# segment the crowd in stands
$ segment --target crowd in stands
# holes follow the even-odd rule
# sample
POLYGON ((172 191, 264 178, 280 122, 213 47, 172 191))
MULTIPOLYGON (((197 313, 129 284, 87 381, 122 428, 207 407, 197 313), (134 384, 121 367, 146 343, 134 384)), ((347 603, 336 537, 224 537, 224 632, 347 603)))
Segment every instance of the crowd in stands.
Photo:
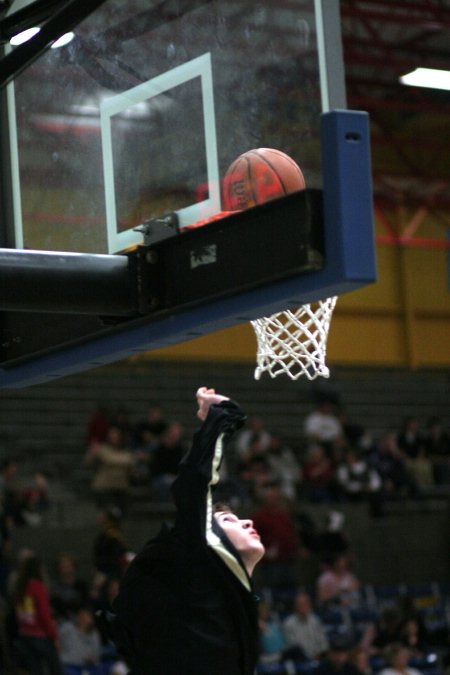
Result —
MULTIPOLYGON (((305 418, 303 434, 292 447, 278 434, 267 429, 264 420, 258 415, 251 416, 245 429, 239 434, 222 470, 222 488, 233 505, 242 506, 259 502, 261 486, 275 479, 280 483, 283 495, 290 503, 301 500, 313 503, 366 502, 374 516, 383 516, 383 502, 405 496, 418 500, 429 488, 450 486, 450 434, 439 417, 431 417, 423 426, 414 416, 402 421, 396 430, 388 430, 379 438, 373 438, 369 431, 350 418, 348 412, 324 397, 305 418)), ((123 408, 111 420, 103 409, 96 410, 88 424, 88 448, 84 463, 93 469, 92 488, 97 504, 113 503, 126 511, 129 488, 134 483, 148 486, 150 495, 156 501, 170 501, 170 486, 188 442, 182 425, 177 420, 167 420, 161 406, 151 405, 146 419, 133 424, 123 408)))
MULTIPOLYGON (((373 518, 384 518, 386 501, 405 497, 420 500, 431 486, 450 490, 450 436, 439 418, 431 418, 423 427, 414 416, 377 439, 330 400, 321 400, 305 419, 302 439, 288 445, 280 435, 269 430, 260 416, 251 415, 245 428, 237 435, 223 465, 219 499, 250 515, 267 549, 256 578, 261 597, 259 606, 261 645, 260 674, 307 673, 354 675, 414 675, 418 672, 439 675, 449 666, 450 632, 448 589, 427 590, 427 606, 399 585, 388 601, 357 577, 351 567, 354 555, 339 505, 346 503, 365 503, 373 518), (302 558, 315 555, 320 569, 313 589, 299 587, 298 571, 302 558), (320 529, 294 507, 305 502, 328 507, 328 521, 320 529)), ((101 635, 95 621, 96 611, 110 608, 132 554, 122 530, 123 519, 131 516, 130 501, 133 485, 146 486, 149 500, 159 503, 170 502, 170 488, 188 441, 180 421, 167 419, 160 405, 150 405, 146 419, 133 422, 124 407, 112 414, 101 406, 88 421, 86 447, 83 464, 91 474, 92 497, 98 509, 98 532, 92 542, 92 575, 82 579, 66 542, 61 542, 61 554, 57 561, 41 561, 31 549, 14 550, 14 528, 45 526, 45 512, 53 506, 47 478, 38 471, 26 488, 16 489, 17 463, 12 459, 3 459, 0 469, 0 672, 7 674, 121 675, 128 671, 111 644, 101 635)))

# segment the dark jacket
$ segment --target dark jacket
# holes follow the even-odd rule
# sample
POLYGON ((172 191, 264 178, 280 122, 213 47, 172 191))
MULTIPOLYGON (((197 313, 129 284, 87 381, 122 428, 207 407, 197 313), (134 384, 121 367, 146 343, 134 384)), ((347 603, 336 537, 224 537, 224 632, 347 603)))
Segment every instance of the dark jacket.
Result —
POLYGON ((212 487, 218 480, 217 470, 221 459, 223 446, 235 429, 242 425, 244 418, 238 406, 229 400, 211 407, 206 420, 194 437, 192 448, 182 460, 172 489, 177 511, 174 527, 163 531, 146 545, 129 567, 114 605, 117 618, 114 630, 120 649, 125 653, 133 675, 253 675, 256 666, 258 636, 256 603, 250 580, 238 554, 217 528, 212 515, 212 487))

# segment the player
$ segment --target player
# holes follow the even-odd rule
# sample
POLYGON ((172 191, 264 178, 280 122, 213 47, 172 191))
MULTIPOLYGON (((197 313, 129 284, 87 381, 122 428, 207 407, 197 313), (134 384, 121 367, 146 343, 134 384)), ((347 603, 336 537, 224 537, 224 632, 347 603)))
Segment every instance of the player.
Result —
POLYGON ((173 528, 164 528, 156 538, 150 541, 132 562, 121 585, 121 590, 113 605, 115 616, 112 622, 112 633, 119 649, 125 656, 133 675, 253 675, 258 657, 257 601, 253 593, 251 578, 254 567, 264 554, 264 548, 251 520, 240 519, 224 506, 212 507, 212 488, 217 482, 224 444, 246 420, 238 404, 204 387, 197 390, 198 416, 203 423, 194 436, 192 447, 181 462, 172 490, 177 512, 173 528))

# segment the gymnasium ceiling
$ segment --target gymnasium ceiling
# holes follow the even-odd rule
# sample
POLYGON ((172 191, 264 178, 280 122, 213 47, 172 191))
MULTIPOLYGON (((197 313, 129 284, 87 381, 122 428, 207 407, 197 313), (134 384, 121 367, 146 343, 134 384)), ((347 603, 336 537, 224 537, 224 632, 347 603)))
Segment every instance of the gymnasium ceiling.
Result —
MULTIPOLYGON (((386 212, 399 205, 414 209, 414 214, 408 225, 408 237, 415 236, 415 244, 427 246, 427 241, 419 236, 421 223, 428 213, 435 214, 450 208, 450 92, 401 85, 398 77, 418 67, 450 69, 450 0, 340 0, 348 107, 369 111, 371 120, 375 202, 379 218, 386 227, 386 237, 397 235, 399 230, 390 232, 386 212)), ((441 246, 446 247, 446 230, 449 221, 437 216, 442 223, 441 246)), ((428 245, 440 247, 438 242, 428 241, 428 245)))

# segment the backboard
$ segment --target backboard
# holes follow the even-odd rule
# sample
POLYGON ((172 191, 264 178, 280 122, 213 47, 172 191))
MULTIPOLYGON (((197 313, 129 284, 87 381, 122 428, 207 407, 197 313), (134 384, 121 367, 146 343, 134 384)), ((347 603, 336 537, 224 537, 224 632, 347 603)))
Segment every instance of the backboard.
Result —
MULTIPOLYGON (((2 172, 11 189, 3 194, 0 268, 11 270, 6 249, 68 253, 66 258, 48 255, 43 264, 27 261, 51 276, 30 299, 22 304, 24 292, 14 274, 2 277, 17 293, 1 293, 0 386, 21 386, 185 340, 298 303, 348 291, 375 280, 367 115, 346 110, 337 0, 207 0, 104 0, 67 33, 62 14, 57 31, 69 36, 62 47, 50 39, 52 15, 40 31, 49 35, 48 48, 31 57, 33 39, 11 52, 28 64, 9 77, 3 94, 8 113, 3 115, 2 172), (222 213, 222 179, 233 160, 248 149, 262 147, 277 148, 296 160, 304 174, 308 191, 217 220, 200 229, 183 233, 183 228, 222 213), (78 281, 83 269, 100 267, 108 264, 111 284, 103 290, 104 308, 89 306, 90 286, 78 281), (177 236, 144 241, 141 224, 163 224, 175 216, 177 236), (124 266, 134 281, 148 290, 144 300, 124 286, 124 266), (53 284, 79 294, 76 303, 63 297, 63 290, 49 302, 53 284), (123 307, 111 309, 109 296, 123 296, 123 307), (285 251, 278 262, 271 262, 275 248, 285 251), (250 258, 261 264, 248 273, 250 258), (120 262, 106 262, 112 255, 120 262)), ((34 3, 13 3, 6 17, 11 33, 14 13, 34 3)))

